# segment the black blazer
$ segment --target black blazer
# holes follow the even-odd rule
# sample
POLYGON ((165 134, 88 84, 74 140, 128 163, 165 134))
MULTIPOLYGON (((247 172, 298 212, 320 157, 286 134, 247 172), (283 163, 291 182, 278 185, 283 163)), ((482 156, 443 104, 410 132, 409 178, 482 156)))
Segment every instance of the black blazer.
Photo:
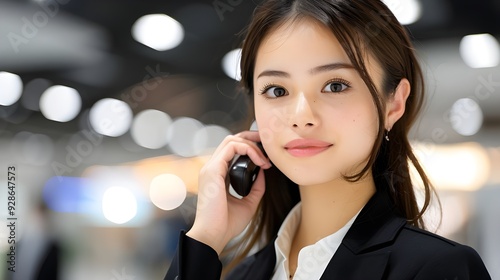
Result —
MULTIPOLYGON (((389 196, 378 190, 362 210, 347 233, 338 249, 329 263, 321 279, 384 279, 399 280, 410 279, 431 280, 435 279, 448 280, 472 279, 476 280, 491 279, 480 257, 474 249, 457 243, 426 231, 414 227, 407 224, 406 220, 396 215, 389 196)), ((174 279, 182 280, 193 279, 219 279, 222 266, 215 251, 208 246, 186 236, 182 232, 177 253, 165 278, 169 280, 174 279)), ((248 257, 231 272, 226 279, 249 280, 262 280, 271 279, 276 263, 274 240, 254 255, 248 257)))

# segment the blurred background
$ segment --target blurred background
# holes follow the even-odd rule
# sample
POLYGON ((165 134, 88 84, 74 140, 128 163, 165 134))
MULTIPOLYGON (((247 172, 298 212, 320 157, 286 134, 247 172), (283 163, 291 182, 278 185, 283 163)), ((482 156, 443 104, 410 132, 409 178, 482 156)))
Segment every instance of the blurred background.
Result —
MULTIPOLYGON (((248 101, 238 90, 238 61, 240 32, 247 24, 257 1, 231 0, 140 1, 96 0, 0 0, 0 220, 1 279, 114 279, 163 279, 175 249, 180 229, 188 229, 193 220, 196 206, 197 173, 213 149, 225 136, 248 128, 248 101), (15 208, 8 209, 8 201, 15 201, 15 208), (15 240, 16 251, 11 250, 10 240, 15 240)), ((493 278, 500 279, 500 63, 500 0, 463 1, 441 0, 394 0, 385 1, 411 33, 427 79, 428 99, 423 113, 411 133, 412 142, 423 165, 438 190, 442 205, 442 221, 435 206, 426 214, 430 230, 474 247, 483 258, 493 278)))

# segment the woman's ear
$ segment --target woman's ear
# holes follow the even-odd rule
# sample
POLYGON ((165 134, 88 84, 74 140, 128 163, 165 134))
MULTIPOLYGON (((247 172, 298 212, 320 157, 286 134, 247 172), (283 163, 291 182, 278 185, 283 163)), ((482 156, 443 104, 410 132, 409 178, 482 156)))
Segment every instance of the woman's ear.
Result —
POLYGON ((389 97, 386 103, 385 128, 390 131, 393 126, 401 117, 405 111, 406 101, 409 95, 411 90, 411 86, 409 82, 406 78, 402 78, 400 82, 396 88, 394 93, 389 97))

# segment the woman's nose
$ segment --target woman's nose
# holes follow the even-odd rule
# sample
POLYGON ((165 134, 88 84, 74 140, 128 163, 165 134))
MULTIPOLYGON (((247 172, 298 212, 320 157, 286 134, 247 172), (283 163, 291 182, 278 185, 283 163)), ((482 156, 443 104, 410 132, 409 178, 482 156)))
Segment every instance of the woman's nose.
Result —
POLYGON ((299 128, 313 127, 318 125, 318 120, 312 106, 315 102, 314 97, 307 97, 305 93, 301 93, 297 95, 297 96, 292 106, 293 106, 292 114, 290 123, 293 128, 299 128))

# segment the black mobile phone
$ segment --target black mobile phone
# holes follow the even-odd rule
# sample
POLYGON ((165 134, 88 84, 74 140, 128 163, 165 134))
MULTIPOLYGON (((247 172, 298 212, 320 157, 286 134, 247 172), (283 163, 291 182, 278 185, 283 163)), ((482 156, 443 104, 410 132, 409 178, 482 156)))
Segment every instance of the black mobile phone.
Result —
MULTIPOLYGON (((236 193, 243 197, 247 196, 250 192, 253 184, 259 172, 260 168, 259 166, 255 165, 247 155, 240 155, 231 165, 229 169, 229 175, 230 183, 236 193)), ((266 155, 262 146, 261 143, 256 143, 259 147, 264 153, 266 155)))

